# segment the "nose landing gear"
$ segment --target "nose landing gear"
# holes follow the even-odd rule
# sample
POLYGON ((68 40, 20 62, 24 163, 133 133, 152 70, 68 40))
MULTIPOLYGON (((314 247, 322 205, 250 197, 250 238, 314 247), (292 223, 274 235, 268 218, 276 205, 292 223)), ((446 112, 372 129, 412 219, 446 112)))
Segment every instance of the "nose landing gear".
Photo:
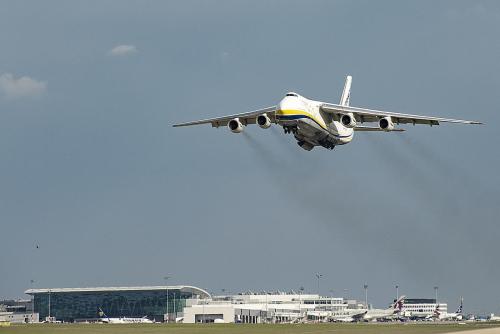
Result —
POLYGON ((298 133, 298 129, 297 126, 283 126, 284 132, 286 134, 287 134, 291 133, 296 134, 298 133))

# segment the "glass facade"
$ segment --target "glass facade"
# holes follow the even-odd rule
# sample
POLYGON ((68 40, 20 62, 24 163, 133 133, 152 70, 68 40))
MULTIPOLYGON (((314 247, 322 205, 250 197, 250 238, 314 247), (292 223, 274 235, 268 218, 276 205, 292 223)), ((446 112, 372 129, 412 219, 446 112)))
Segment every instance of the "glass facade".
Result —
MULTIPOLYGON (((66 322, 71 322, 82 319, 94 319, 99 318, 99 307, 109 318, 128 317, 142 317, 147 316, 150 320, 163 321, 164 316, 167 312, 167 289, 157 289, 147 290, 139 290, 121 291, 109 290, 58 292, 51 291, 34 293, 34 310, 40 314, 40 319, 45 319, 49 314, 59 320, 66 322)), ((168 289, 168 313, 171 314, 182 312, 186 304, 186 299, 194 298, 193 292, 180 289, 168 289)))

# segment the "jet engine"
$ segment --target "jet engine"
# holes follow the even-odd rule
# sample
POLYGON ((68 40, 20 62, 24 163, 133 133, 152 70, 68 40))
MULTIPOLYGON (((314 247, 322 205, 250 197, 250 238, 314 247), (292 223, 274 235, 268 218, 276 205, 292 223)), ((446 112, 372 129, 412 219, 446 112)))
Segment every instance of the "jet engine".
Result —
POLYGON ((244 127, 244 126, 239 120, 239 118, 235 118, 231 120, 230 120, 227 125, 230 130, 234 133, 240 133, 243 131, 244 127))
POLYGON ((392 131, 394 128, 394 124, 390 116, 386 116, 388 117, 384 117, 379 120, 379 126, 382 130, 387 131, 392 131))
POLYGON ((342 124, 346 127, 350 128, 354 128, 356 125, 356 121, 353 114, 351 113, 347 114, 343 114, 340 119, 342 124))
POLYGON ((271 121, 269 117, 265 114, 261 114, 263 115, 259 115, 256 120, 258 125, 262 128, 265 129, 269 128, 271 125, 271 121))

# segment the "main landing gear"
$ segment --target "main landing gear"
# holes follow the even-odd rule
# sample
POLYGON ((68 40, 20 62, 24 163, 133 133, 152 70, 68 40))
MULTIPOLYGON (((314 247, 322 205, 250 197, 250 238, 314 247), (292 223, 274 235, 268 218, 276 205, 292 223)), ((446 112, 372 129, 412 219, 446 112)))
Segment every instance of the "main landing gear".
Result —
POLYGON ((334 144, 330 142, 325 139, 324 139, 318 143, 321 143, 319 144, 326 148, 330 150, 332 150, 336 147, 335 146, 334 144))
POLYGON ((314 147, 314 145, 308 142, 301 140, 296 143, 302 148, 307 151, 311 151, 314 147))
POLYGON ((287 134, 291 133, 296 134, 297 134, 298 130, 297 126, 283 126, 284 130, 284 133, 287 134))

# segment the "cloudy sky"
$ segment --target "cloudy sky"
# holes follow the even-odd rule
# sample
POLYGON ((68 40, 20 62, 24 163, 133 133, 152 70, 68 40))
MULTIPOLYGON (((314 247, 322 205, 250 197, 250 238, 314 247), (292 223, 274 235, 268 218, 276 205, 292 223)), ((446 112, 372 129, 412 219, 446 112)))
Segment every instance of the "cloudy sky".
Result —
POLYGON ((0 18, 0 297, 21 297, 33 278, 35 287, 69 287, 164 284, 163 277, 169 273, 171 284, 193 284, 215 293, 222 291, 304 289, 317 292, 316 272, 323 273, 319 292, 363 299, 363 283, 369 284, 369 301, 382 308, 395 296, 395 284, 409 297, 434 297, 433 286, 439 286, 439 296, 453 310, 464 295, 466 312, 500 312, 500 245, 499 110, 500 70, 500 4, 496 1, 176 1, 1 1, 0 18), (208 126, 173 129, 172 123, 251 110, 276 104, 286 91, 293 90, 313 99, 337 103, 347 74, 353 75, 351 105, 405 112, 485 121, 485 126, 446 125, 438 127, 409 127, 406 133, 359 133, 351 144, 331 151, 317 148, 306 153, 279 129, 248 128, 244 136, 208 126))

